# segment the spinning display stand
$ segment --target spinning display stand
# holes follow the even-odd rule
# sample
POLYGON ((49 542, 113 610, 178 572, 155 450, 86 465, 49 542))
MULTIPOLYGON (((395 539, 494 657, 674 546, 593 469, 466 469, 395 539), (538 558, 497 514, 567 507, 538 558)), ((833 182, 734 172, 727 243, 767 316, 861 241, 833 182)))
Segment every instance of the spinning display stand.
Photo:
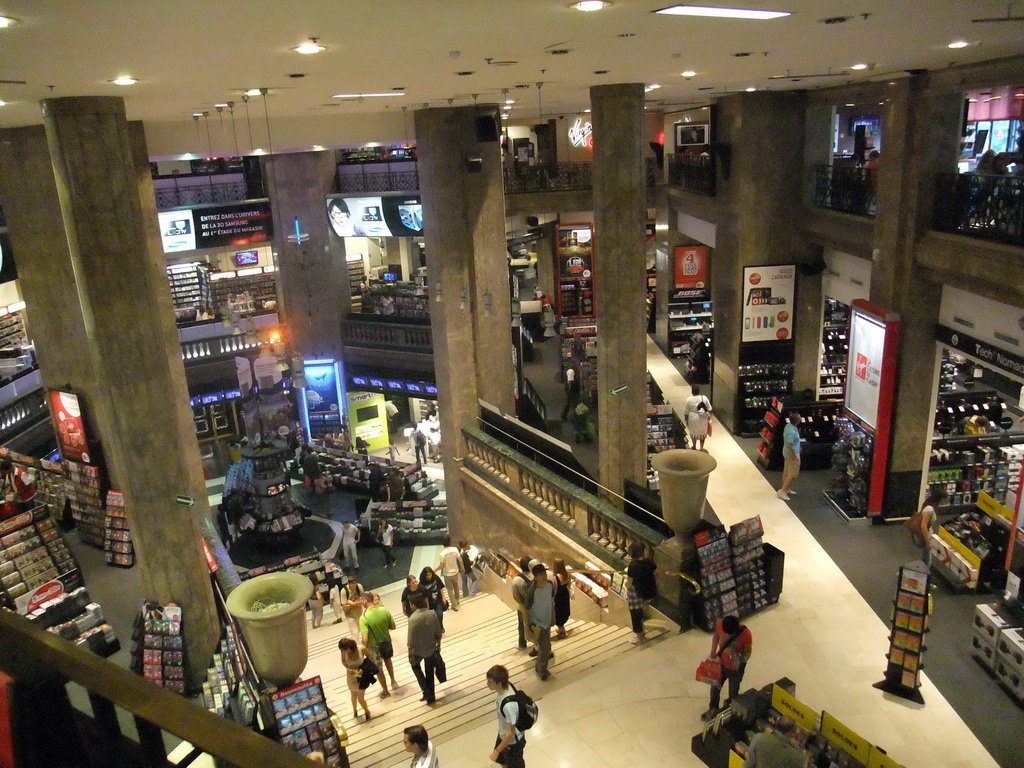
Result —
POLYGON ((928 629, 928 618, 930 611, 929 585, 931 577, 926 573, 904 565, 899 571, 897 590, 891 626, 890 647, 886 656, 888 661, 884 680, 876 683, 874 687, 920 704, 925 703, 920 691, 920 672, 923 667, 923 655, 925 651, 924 636, 928 629))

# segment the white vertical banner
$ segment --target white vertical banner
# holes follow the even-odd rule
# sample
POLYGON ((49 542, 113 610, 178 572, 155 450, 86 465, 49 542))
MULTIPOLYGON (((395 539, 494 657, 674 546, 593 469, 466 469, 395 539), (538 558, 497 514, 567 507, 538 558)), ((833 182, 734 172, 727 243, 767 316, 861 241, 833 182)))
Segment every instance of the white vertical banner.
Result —
POLYGON ((753 342, 787 340, 792 338, 793 332, 795 279, 796 271, 795 265, 744 267, 743 282, 742 342, 753 342))
POLYGON ((886 328, 884 321, 867 314, 854 305, 851 321, 847 382, 846 387, 846 407, 872 429, 877 428, 883 353, 885 344, 886 328))

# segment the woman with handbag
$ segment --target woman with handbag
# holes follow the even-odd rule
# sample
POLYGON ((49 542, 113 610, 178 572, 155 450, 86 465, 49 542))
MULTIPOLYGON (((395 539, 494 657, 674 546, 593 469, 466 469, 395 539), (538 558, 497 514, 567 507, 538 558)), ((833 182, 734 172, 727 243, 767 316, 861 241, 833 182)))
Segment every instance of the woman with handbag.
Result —
POLYGON ((375 681, 376 669, 370 674, 369 665, 364 669, 364 664, 368 661, 376 668, 375 664, 362 654, 356 642, 350 638, 342 638, 338 644, 342 663, 347 673, 347 682, 350 693, 354 718, 358 718, 357 704, 361 705, 367 722, 371 719, 371 714, 368 708, 365 697, 365 689, 375 681))
POLYGON ((692 389, 692 396, 688 398, 684 406, 683 415, 692 444, 692 448, 698 450, 704 450, 704 442, 711 432, 711 418, 712 408, 710 400, 700 392, 700 386, 694 385, 692 389))
POLYGON ((711 685, 711 691, 709 709, 702 716, 702 720, 709 720, 719 711, 721 690, 728 681, 729 695, 726 701, 727 706, 738 694, 746 665, 752 655, 752 635, 748 627, 741 624, 737 616, 733 615, 718 620, 713 636, 710 658, 719 660, 721 667, 721 685, 711 685))
POLYGON ((937 518, 936 507, 944 504, 949 497, 942 486, 931 486, 926 494, 921 510, 913 514, 906 522, 906 527, 910 530, 913 543, 920 549, 922 559, 926 566, 931 567, 931 555, 930 540, 935 528, 935 523, 937 518))
POLYGON ((443 612, 448 609, 448 602, 441 579, 437 577, 433 569, 429 566, 423 568, 419 581, 420 590, 427 595, 429 606, 437 614, 443 634, 444 630, 443 621, 443 612))

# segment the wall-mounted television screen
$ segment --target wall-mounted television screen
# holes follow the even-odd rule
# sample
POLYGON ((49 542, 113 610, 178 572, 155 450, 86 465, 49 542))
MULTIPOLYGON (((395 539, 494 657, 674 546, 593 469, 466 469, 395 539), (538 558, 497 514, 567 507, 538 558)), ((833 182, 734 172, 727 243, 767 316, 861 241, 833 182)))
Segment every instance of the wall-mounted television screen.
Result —
POLYGON ((676 147, 696 146, 700 146, 709 144, 709 124, 702 124, 679 123, 675 125, 676 141, 676 147))
POLYGON ((259 254, 257 250, 249 250, 235 253, 234 259, 236 266, 242 266, 259 264, 259 254))
POLYGON ((378 418, 379 414, 379 409, 377 405, 374 405, 361 408, 358 408, 356 414, 357 418, 356 420, 361 423, 378 418))

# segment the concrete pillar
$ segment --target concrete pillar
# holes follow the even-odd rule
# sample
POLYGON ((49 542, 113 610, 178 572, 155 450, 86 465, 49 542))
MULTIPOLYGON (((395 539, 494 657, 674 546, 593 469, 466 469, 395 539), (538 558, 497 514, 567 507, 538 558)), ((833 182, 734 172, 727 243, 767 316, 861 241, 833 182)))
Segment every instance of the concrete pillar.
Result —
POLYGON ((870 299, 876 306, 898 313, 902 320, 890 458, 883 509, 886 514, 916 508, 921 494, 923 466, 934 417, 933 387, 935 359, 932 353, 922 354, 922 350, 933 350, 941 300, 941 284, 928 281, 926 271, 914 263, 915 243, 930 224, 933 207, 935 174, 955 168, 958 147, 962 93, 926 91, 928 75, 915 75, 888 88, 882 123, 883 151, 876 189, 876 207, 870 299))
POLYGON ((343 241, 333 235, 328 224, 325 198, 331 193, 336 170, 333 151, 283 154, 264 158, 264 167, 274 220, 274 239, 278 270, 278 292, 281 299, 282 324, 287 330, 290 349, 308 359, 341 359, 341 321, 350 306, 349 286, 343 241), (300 233, 309 235, 300 245, 288 239, 295 233, 297 219, 300 233))
POLYGON ((201 541, 201 517, 209 518, 209 508, 158 231, 154 196, 141 125, 126 123, 123 100, 111 97, 73 97, 42 101, 45 129, 36 126, 0 131, 0 200, 6 215, 45 387, 75 391, 81 396, 90 434, 100 440, 112 487, 122 490, 146 595, 138 596, 182 604, 188 680, 200 683, 220 633, 201 541), (175 505, 177 494, 195 498, 194 508, 175 505))
POLYGON ((594 265, 598 328, 598 348, 599 480, 603 486, 621 495, 624 478, 645 486, 646 470, 646 348, 643 342, 646 330, 645 305, 646 292, 645 235, 646 213, 644 84, 634 83, 591 87, 591 98, 594 146, 593 176, 594 196, 594 265))
POLYGON ((504 223, 504 196, 496 105, 418 110, 415 119, 423 209, 435 368, 441 424, 450 526, 454 533, 461 530, 463 494, 457 479, 459 460, 467 453, 461 427, 478 423, 478 397, 508 413, 515 414, 514 383, 510 324, 511 314, 504 223))

